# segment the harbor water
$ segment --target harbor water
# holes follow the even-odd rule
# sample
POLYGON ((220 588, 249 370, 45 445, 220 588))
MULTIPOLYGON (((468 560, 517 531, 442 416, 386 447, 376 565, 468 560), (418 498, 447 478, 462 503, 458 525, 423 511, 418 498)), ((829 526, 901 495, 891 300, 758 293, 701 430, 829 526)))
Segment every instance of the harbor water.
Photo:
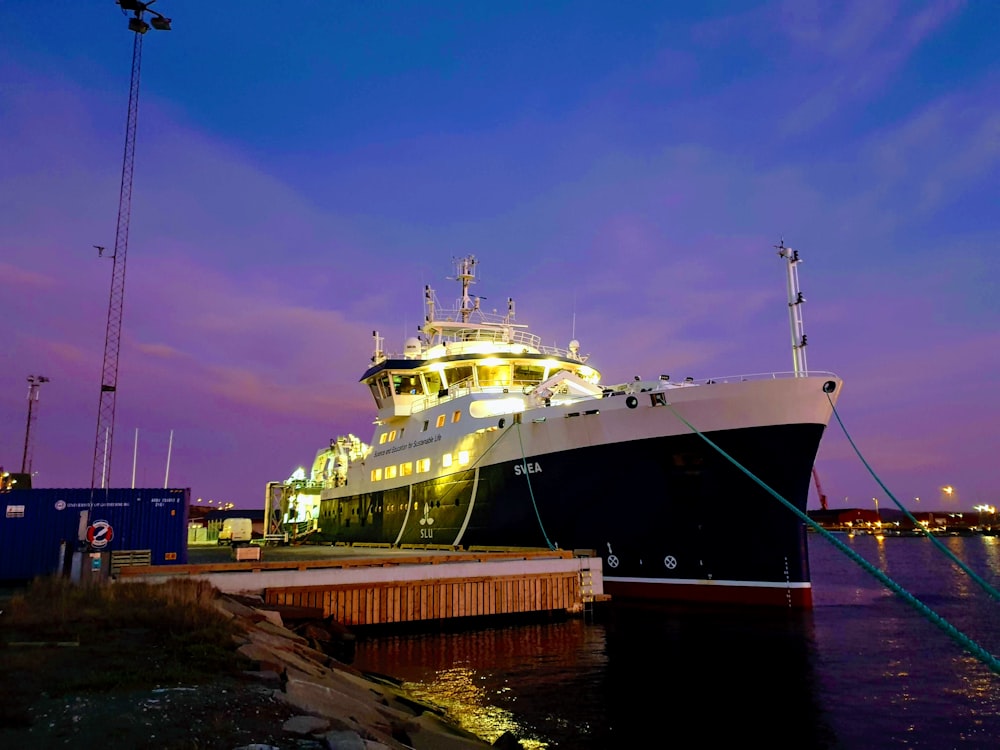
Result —
MULTIPOLYGON (((492 741, 504 731, 512 732, 526 748, 720 747, 762 742, 769 748, 842 748, 846 750, 905 748, 1000 748, 1000 675, 963 647, 959 640, 819 534, 809 535, 814 608, 806 612, 609 605, 601 605, 594 620, 580 618, 447 632, 361 637, 353 666, 401 679, 413 693, 445 709, 473 732, 492 741)), ((988 654, 1000 654, 1000 603, 926 538, 837 535, 839 539, 988 654)), ((1000 588, 1000 536, 948 536, 940 541, 993 589, 1000 588)))

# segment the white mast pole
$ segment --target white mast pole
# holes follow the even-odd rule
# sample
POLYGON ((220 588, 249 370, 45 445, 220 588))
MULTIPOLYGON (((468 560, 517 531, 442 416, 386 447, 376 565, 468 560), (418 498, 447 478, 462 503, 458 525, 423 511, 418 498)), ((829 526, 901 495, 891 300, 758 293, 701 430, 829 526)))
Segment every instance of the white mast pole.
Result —
POLYGON ((171 430, 170 433, 166 466, 166 472, 165 476, 164 489, 167 489, 169 485, 169 475, 171 454, 172 450, 173 430, 171 430))
POLYGON ((138 431, 138 428, 135 429, 134 448, 133 456, 132 477, 131 488, 134 489, 135 487, 136 463, 137 459, 138 431))
POLYGON ((779 256, 786 260, 789 317, 793 363, 793 369, 796 377, 802 377, 808 374, 806 359, 807 338, 805 334, 802 313, 802 304, 806 301, 800 289, 799 284, 797 266, 801 260, 797 251, 785 246, 783 240, 776 246, 779 256))
POLYGON ((105 433, 105 442, 104 455, 102 463, 102 474, 101 487, 102 489, 110 485, 110 478, 108 470, 108 450, 110 435, 109 429, 106 428, 105 433))

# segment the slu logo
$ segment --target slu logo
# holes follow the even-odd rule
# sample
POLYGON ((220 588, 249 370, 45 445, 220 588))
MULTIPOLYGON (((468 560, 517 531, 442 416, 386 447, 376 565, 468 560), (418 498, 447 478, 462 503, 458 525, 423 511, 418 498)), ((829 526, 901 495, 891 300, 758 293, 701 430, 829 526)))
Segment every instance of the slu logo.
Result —
POLYGON ((427 527, 419 529, 419 535, 421 539, 433 539, 434 536, 433 531, 434 518, 430 517, 430 504, 425 501, 423 511, 423 517, 419 519, 419 525, 427 527))

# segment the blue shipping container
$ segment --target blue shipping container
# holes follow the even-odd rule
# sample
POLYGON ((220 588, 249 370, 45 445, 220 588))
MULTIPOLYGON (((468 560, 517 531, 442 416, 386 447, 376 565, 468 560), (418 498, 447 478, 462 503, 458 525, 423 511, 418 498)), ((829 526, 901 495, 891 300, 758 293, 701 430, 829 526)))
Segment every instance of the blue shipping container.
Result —
POLYGON ((150 550, 152 564, 187 564, 187 532, 190 489, 92 489, 87 488, 45 489, 0 492, 0 581, 26 581, 36 577, 57 574, 73 552, 80 550, 103 552, 150 550))

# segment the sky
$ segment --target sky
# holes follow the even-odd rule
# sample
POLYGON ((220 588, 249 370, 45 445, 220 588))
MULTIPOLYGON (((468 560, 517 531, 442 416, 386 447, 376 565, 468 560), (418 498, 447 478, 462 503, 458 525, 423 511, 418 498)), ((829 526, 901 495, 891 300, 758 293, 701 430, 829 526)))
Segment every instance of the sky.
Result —
MULTIPOLYGON (((172 19, 172 30, 144 36, 110 484, 117 487, 186 487, 201 501, 263 508, 266 482, 284 480, 339 434, 371 437, 374 405, 359 379, 369 363, 376 329, 395 352, 422 322, 425 283, 447 304, 458 296, 452 259, 474 254, 487 310, 515 299, 518 319, 553 346, 576 338, 607 384, 665 373, 702 378, 792 370, 785 264, 774 249, 781 242, 799 251, 808 368, 839 374, 845 385, 815 465, 830 508, 904 505, 910 510, 969 510, 977 503, 1000 504, 1000 52, 1000 3, 985 0, 793 2, 405 2, 377 1, 215 4, 160 0, 152 7, 172 19)), ((29 375, 47 377, 32 408, 31 465, 36 487, 90 487, 113 263, 93 246, 115 247, 133 41, 126 17, 113 1, 51 3, 4 0, 0 16, 0 466, 20 471, 27 429, 29 375)))

